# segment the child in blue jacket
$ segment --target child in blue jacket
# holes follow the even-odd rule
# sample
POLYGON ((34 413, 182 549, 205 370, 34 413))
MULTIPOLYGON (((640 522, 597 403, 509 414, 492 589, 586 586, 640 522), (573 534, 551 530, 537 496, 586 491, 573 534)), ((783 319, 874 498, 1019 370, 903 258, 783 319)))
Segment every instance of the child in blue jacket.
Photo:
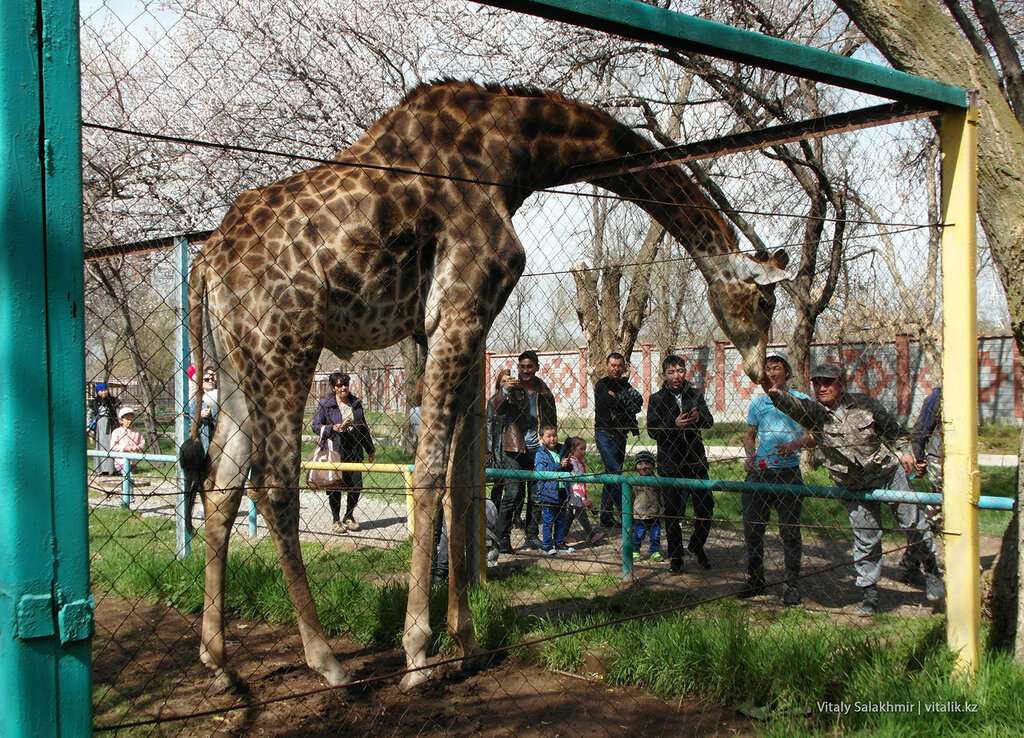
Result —
MULTIPOLYGON (((542 507, 542 548, 545 554, 571 553, 575 550, 564 543, 564 522, 568 492, 565 483, 548 479, 536 482, 536 499, 542 507)), ((566 471, 571 469, 571 464, 565 453, 564 446, 558 442, 556 428, 546 425, 540 429, 541 444, 535 455, 534 466, 536 471, 566 471)))

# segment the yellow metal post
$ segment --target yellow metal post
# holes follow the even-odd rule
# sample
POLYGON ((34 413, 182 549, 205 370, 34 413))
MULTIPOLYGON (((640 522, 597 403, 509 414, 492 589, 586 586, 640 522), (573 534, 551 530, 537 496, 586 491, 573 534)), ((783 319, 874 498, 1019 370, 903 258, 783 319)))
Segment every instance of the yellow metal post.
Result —
POLYGON ((942 373, 945 390, 942 400, 944 443, 944 534, 947 590, 947 643, 958 655, 957 671, 973 674, 978 664, 980 648, 980 594, 978 524, 978 502, 980 490, 977 462, 976 208, 977 204, 976 153, 977 98, 972 94, 970 108, 946 110, 941 119, 943 222, 941 246, 943 285, 943 352, 942 373))
POLYGON ((415 524, 414 520, 413 473, 407 467, 403 472, 405 483, 406 500, 408 528, 410 541, 414 535, 414 528, 415 524))

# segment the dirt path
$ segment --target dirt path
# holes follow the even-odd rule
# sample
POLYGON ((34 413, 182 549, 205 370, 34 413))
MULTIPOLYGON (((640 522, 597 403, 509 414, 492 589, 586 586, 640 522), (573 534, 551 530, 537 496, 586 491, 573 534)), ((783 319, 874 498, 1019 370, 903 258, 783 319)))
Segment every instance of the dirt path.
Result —
MULTIPOLYGON (((458 735, 499 737, 626 735, 718 736, 749 735, 753 723, 734 711, 691 701, 668 703, 641 692, 523 664, 507 657, 479 673, 467 675, 449 669, 420 694, 401 695, 394 679, 373 682, 347 690, 325 690, 320 678, 303 665, 300 641, 294 629, 235 620, 232 631, 245 637, 231 642, 231 662, 249 689, 245 695, 211 693, 212 679, 197 660, 199 617, 184 616, 164 606, 104 597, 96 601, 97 632, 94 641, 94 681, 114 685, 97 696, 94 721, 98 734, 162 735, 201 738, 229 736, 325 736, 348 735, 389 736, 458 735), (170 718, 219 710, 225 711, 182 720, 170 718), (153 721, 130 729, 128 724, 153 721)), ((380 652, 343 641, 337 651, 357 680, 402 669, 402 657, 397 651, 380 652)))

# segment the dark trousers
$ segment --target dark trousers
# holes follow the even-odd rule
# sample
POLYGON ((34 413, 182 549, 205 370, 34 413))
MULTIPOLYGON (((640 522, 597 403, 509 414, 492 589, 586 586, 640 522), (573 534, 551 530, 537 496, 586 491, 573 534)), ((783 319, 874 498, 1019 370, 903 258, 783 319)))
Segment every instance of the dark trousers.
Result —
MULTIPOLYGON (((797 494, 762 492, 743 492, 741 502, 748 577, 761 583, 765 582, 764 559, 764 539, 766 526, 770 519, 771 508, 776 508, 784 552, 784 561, 787 578, 798 576, 801 568, 802 544, 801 529, 802 497, 797 494)), ((746 481, 773 484, 802 485, 802 478, 798 467, 774 469, 765 469, 748 475, 746 481)))
MULTIPOLYGON (((499 508, 499 531, 502 538, 506 538, 510 536, 516 509, 522 504, 527 486, 524 480, 508 480, 505 485, 499 508)), ((519 469, 533 471, 533 455, 526 452, 506 452, 506 456, 516 462, 519 469)), ((533 536, 537 535, 538 524, 533 523, 533 536)), ((527 528, 529 536, 529 521, 527 528)), ((539 514, 539 507, 536 512, 539 514)), ((532 482, 529 486, 533 486, 532 482)))
MULTIPOLYGON (((605 474, 620 474, 623 468, 626 446, 626 435, 621 433, 601 430, 596 430, 595 435, 595 440, 603 465, 605 474)), ((604 484, 602 491, 600 513, 600 522, 602 526, 608 527, 612 525, 614 511, 621 511, 621 484, 604 484)))
POLYGON ((341 471, 342 479, 338 486, 327 489, 327 495, 333 521, 353 519, 354 511, 359 499, 361 488, 361 472, 341 471), (346 510, 344 518, 339 518, 341 495, 342 491, 347 491, 346 510))
MULTIPOLYGON (((684 551, 682 541, 682 522, 688 498, 693 500, 694 514, 694 528, 687 547, 693 550, 703 550, 709 535, 714 506, 714 499, 711 490, 690 490, 685 488, 665 486, 662 488, 663 510, 667 548, 667 552, 673 564, 682 565, 684 551)), ((659 470, 659 476, 670 476, 679 478, 708 479, 708 471, 702 468, 681 467, 666 475, 659 470)))
POLYGON ((592 536, 594 529, 589 519, 588 510, 584 507, 574 507, 570 505, 567 508, 565 516, 565 523, 564 528, 566 534, 570 534, 573 522, 578 521, 583 530, 584 537, 588 539, 592 536))

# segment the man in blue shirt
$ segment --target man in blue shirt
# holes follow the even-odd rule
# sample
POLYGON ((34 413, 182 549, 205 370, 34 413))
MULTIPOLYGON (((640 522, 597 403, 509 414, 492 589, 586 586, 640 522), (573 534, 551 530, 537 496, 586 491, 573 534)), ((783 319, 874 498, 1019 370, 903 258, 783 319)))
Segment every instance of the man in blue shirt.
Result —
MULTIPOLYGON (((786 578, 783 588, 783 603, 787 606, 799 605, 802 599, 796 580, 800 573, 802 552, 801 523, 802 497, 797 493, 743 492, 742 497, 742 511, 747 562, 747 584, 738 596, 752 597, 763 593, 766 587, 764 568, 764 533, 773 506, 777 511, 784 551, 786 578)), ((776 408, 767 395, 761 395, 751 403, 747 418, 748 426, 744 445, 746 482, 794 485, 802 485, 798 451, 813 444, 813 437, 807 434, 801 425, 776 408)), ((792 372, 787 357, 780 352, 769 352, 765 361, 765 373, 776 389, 785 389, 792 372)), ((790 390, 795 397, 810 399, 806 394, 790 390)))

